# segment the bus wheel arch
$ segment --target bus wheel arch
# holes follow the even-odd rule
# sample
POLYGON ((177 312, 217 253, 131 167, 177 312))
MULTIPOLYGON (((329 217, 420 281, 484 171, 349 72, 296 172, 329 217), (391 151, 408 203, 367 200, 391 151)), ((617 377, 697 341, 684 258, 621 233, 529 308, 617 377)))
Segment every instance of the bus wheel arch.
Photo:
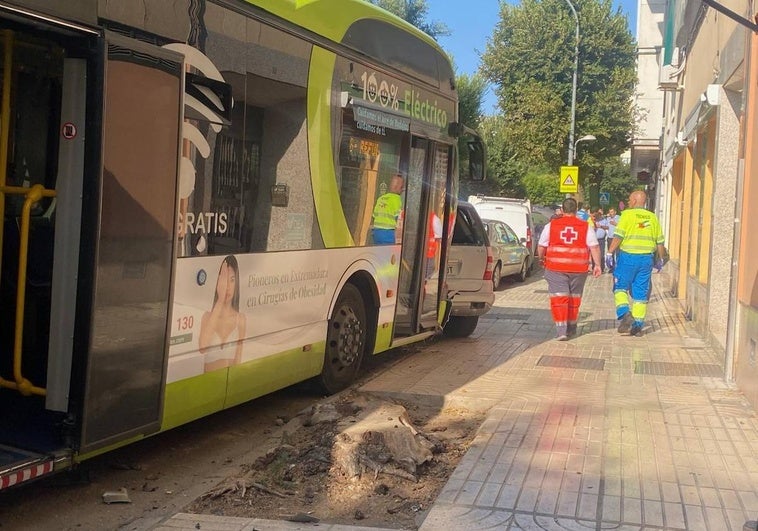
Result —
POLYGON ((323 366, 318 382, 323 391, 329 394, 337 393, 349 386, 358 375, 365 355, 373 351, 376 334, 376 325, 378 317, 378 307, 375 294, 376 290, 371 279, 357 272, 345 283, 337 297, 328 325, 323 366))

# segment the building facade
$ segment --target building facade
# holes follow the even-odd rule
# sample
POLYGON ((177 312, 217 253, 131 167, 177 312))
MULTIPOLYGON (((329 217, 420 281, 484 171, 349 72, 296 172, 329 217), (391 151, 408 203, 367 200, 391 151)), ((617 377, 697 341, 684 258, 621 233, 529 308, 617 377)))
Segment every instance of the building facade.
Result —
POLYGON ((754 58, 758 50, 750 8, 735 0, 668 0, 665 11, 660 52, 658 56, 658 80, 662 101, 660 155, 656 173, 648 186, 655 201, 655 209, 664 227, 671 259, 669 268, 671 293, 679 299, 688 317, 724 357, 725 378, 735 381, 754 405, 758 405, 758 364, 755 359, 758 331, 758 231, 750 231, 749 220, 758 210, 758 160, 753 155, 758 114, 756 103, 758 75, 754 58))

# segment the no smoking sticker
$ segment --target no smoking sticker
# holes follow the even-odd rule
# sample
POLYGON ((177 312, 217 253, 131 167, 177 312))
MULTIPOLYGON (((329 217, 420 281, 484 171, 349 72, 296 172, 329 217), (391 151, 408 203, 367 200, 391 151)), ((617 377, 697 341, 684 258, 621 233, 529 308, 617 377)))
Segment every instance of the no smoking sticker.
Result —
POLYGON ((63 137, 64 138, 69 140, 74 139, 77 135, 77 128, 72 122, 67 122, 63 124, 61 132, 63 137))

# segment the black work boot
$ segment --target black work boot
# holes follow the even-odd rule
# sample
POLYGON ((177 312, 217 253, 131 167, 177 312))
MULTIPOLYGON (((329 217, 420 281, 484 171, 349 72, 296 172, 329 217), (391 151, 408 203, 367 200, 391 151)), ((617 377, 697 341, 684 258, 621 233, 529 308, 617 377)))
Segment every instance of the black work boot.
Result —
POLYGON ((618 333, 623 334, 628 334, 632 327, 634 320, 633 315, 632 317, 631 312, 626 312, 621 319, 618 328, 618 333))

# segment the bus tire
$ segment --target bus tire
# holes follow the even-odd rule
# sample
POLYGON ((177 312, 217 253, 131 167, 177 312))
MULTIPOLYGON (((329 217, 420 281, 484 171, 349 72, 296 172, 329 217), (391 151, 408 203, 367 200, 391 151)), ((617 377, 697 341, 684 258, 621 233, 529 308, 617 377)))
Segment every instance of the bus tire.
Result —
POLYGON ((325 350, 324 364, 319 379, 321 389, 330 395, 348 387, 355 379, 358 374, 366 348, 368 333, 367 315, 364 301, 358 288, 351 284, 345 284, 336 302, 332 315, 329 320, 325 350))
POLYGON ((464 338, 469 336, 473 333, 477 326, 479 317, 477 316, 451 316, 443 330, 444 334, 450 337, 464 338))

